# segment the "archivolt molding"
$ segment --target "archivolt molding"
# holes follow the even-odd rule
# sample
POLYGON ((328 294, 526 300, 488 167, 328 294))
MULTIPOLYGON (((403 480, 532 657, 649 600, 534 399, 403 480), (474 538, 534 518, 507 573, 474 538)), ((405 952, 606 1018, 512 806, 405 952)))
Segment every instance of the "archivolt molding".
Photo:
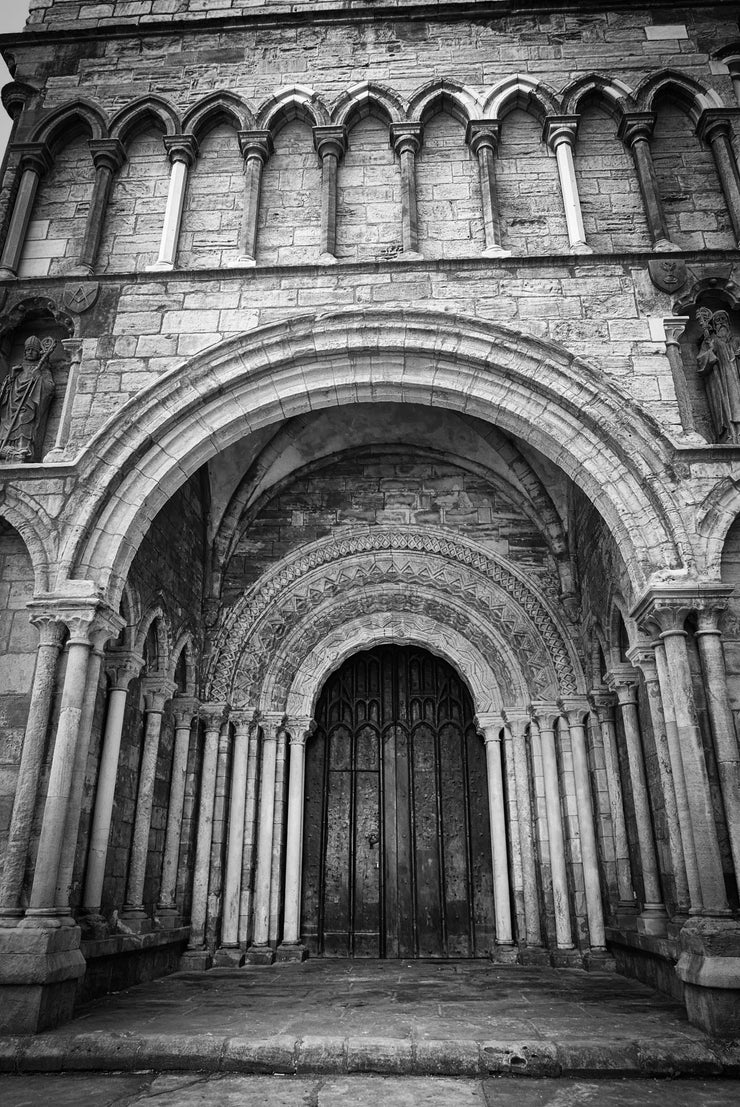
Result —
MULTIPOLYGON (((448 661, 460 674, 471 692, 476 713, 500 711, 502 707, 501 693, 493 670, 480 650, 467 638, 448 625, 424 614, 405 612, 380 612, 362 616, 335 629, 316 643, 295 668, 285 701, 285 712, 289 718, 312 718, 318 694, 329 675, 354 653, 380 645, 396 644, 422 647, 448 661)), ((276 702, 275 689, 267 677, 264 702, 276 702)))
POLYGON ((672 446, 659 425, 641 410, 619 385, 558 345, 477 319, 440 312, 392 310, 377 312, 352 309, 277 321, 213 347, 159 379, 128 402, 101 428, 77 462, 78 484, 66 507, 68 541, 60 561, 60 578, 83 575, 109 589, 115 603, 134 555, 148 524, 186 478, 212 456, 253 431, 315 409, 381 400, 425 404, 471 414, 529 442, 574 481, 601 514, 621 550, 636 589, 694 567, 692 547, 669 479, 672 446))
MULTIPOLYGON (((301 550, 265 574, 225 618, 214 640, 206 685, 208 699, 228 702, 239 670, 253 674, 241 680, 243 694, 249 699, 262 679, 267 659, 287 636, 286 626, 307 614, 317 620, 317 607, 324 601, 353 592, 357 596, 374 585, 391 585, 402 592, 428 590, 433 598, 438 592, 483 616, 493 632, 498 629, 501 640, 508 643, 508 652, 515 656, 529 686, 540 688, 543 680, 568 695, 584 690, 579 663, 547 603, 512 567, 471 542, 434 528, 376 528, 325 539, 301 550), (261 638, 263 623, 270 641, 261 638), (254 662, 242 660, 254 656, 254 662)), ((503 673, 498 682, 513 688, 512 677, 503 673)), ((501 654, 500 644, 493 651, 501 654)))
POLYGON ((19 533, 25 544, 31 560, 34 574, 34 587, 36 593, 45 593, 51 590, 50 567, 54 562, 57 552, 56 526, 41 503, 24 491, 22 493, 9 486, 0 490, 0 517, 4 518, 19 533))

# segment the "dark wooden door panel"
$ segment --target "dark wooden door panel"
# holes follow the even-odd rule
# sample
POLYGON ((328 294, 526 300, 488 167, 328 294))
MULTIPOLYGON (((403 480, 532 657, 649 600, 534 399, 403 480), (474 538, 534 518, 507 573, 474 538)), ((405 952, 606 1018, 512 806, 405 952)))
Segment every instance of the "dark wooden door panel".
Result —
POLYGON ((327 681, 316 709, 317 728, 307 750, 302 917, 302 933, 311 953, 325 956, 448 957, 486 956, 491 950, 494 928, 489 824, 484 746, 474 730, 472 705, 468 691, 449 665, 421 649, 385 647, 356 655, 327 681))

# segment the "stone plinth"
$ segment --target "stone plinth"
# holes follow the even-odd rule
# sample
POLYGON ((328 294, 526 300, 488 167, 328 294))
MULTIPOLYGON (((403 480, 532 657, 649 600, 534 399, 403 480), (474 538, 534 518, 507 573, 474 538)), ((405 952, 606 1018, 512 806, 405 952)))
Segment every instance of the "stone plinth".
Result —
POLYGON ((301 942, 292 943, 284 942, 276 949, 276 960, 279 962, 302 962, 308 958, 309 954, 307 949, 301 942))
POLYGON ((684 985, 684 1000, 689 1020, 713 1036, 724 1037, 740 1037, 740 923, 735 920, 716 918, 692 918, 684 925, 679 937, 679 957, 675 972, 684 985))
POLYGON ((81 930, 76 924, 64 925, 58 920, 47 920, 57 925, 38 926, 23 922, 15 928, 0 929, 0 1033, 29 1034, 51 1027, 71 1018, 78 984, 85 972, 85 961, 80 948, 81 930))

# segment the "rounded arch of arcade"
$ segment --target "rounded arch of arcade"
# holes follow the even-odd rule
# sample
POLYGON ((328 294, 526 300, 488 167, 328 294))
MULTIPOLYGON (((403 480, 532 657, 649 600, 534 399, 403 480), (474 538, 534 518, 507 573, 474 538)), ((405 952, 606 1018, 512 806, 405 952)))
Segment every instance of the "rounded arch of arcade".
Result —
POLYGON ((308 315, 270 324, 213 347, 172 371, 131 400, 99 431, 79 459, 77 491, 67 500, 60 576, 95 579, 116 602, 141 539, 158 511, 186 479, 215 454, 259 428, 326 407, 389 400, 446 408, 479 417, 530 443, 570 477, 602 515, 623 555, 636 590, 694 564, 691 542, 669 474, 672 445, 661 429, 616 382, 552 342, 525 336, 503 326, 439 311, 339 311, 318 316, 308 315))
POLYGON ((478 695, 477 710, 491 710, 585 691, 582 668, 564 627, 543 596, 510 565, 473 542, 430 527, 378 527, 318 541, 292 555, 264 575, 227 614, 214 637, 205 693, 209 700, 284 712, 297 678, 312 669, 311 655, 331 650, 334 633, 358 621, 384 619, 387 630, 395 620, 400 636, 410 621, 429 617, 437 628, 434 638, 439 652, 461 667, 461 649, 451 656, 445 650, 444 639, 474 643, 468 673, 483 663, 488 676, 488 702, 478 695))

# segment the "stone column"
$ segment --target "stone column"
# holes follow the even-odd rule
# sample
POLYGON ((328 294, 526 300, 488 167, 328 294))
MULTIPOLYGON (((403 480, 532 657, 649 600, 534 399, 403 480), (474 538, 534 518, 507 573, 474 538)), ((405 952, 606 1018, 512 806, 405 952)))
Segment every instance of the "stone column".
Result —
POLYGON ((240 148, 245 164, 245 189, 243 215, 239 239, 241 262, 246 265, 256 265, 256 246, 263 168, 273 151, 272 135, 269 130, 243 130, 238 133, 240 148))
POLYGON ((559 177, 571 252, 580 254, 593 253, 592 249, 586 242, 582 213, 573 158, 573 151, 576 139, 578 122, 578 116, 558 116, 546 119, 543 134, 543 139, 556 156, 559 177))
POLYGON ((616 698, 614 693, 595 688, 591 695, 601 732, 605 759, 605 770, 614 837, 617 884, 619 900, 616 907, 617 915, 633 915, 636 910, 636 899, 633 886, 624 808, 615 726, 615 716, 616 698))
POLYGON ((539 729, 544 781, 546 809, 555 914, 557 951, 571 951, 574 947, 572 935, 560 798, 554 728, 559 713, 553 705, 538 705, 535 709, 537 713, 531 724, 539 729))
POLYGON ((155 776, 164 704, 173 694, 177 687, 174 683, 154 674, 145 678, 142 683, 145 701, 145 726, 128 875, 126 897, 121 916, 128 927, 138 933, 151 929, 151 921, 148 917, 143 902, 144 887, 149 845, 155 776))
POLYGON ((666 339, 666 351, 671 371, 682 430, 687 434, 695 432, 694 416, 688 389, 679 340, 689 321, 689 316, 665 317, 663 321, 666 339))
POLYGON ((501 755, 501 736, 503 722, 500 716, 478 715, 477 725, 484 738, 486 754, 488 799, 491 837, 496 943, 493 960, 514 961, 516 957, 513 942, 510 897, 508 855, 501 755))
POLYGON ((284 887, 283 880, 283 868, 285 837, 285 822, 287 803, 287 787, 288 733, 284 728, 279 733, 276 755, 275 790, 274 817, 272 847, 272 873, 270 891, 269 926, 269 944, 276 946, 281 937, 280 923, 284 887))
POLYGON ((194 135, 181 135, 165 136, 163 141, 171 164, 171 170, 168 195, 158 259, 153 265, 148 267, 148 271, 171 271, 175 266, 189 170, 198 155, 198 145, 194 135))
POLYGON ((142 657, 129 653, 114 652, 107 661, 106 668, 110 681, 107 710, 92 820, 82 903, 86 926, 101 933, 105 927, 101 914, 101 903, 114 799, 125 710, 130 681, 139 675, 144 662, 142 657))
POLYGON ((278 961, 302 961, 309 955, 300 940, 300 925, 305 769, 305 746, 313 725, 310 719, 292 720, 289 743, 289 776, 284 895, 284 921, 282 942, 277 952, 278 961))
POLYGON ((269 923, 272 870, 272 855, 275 803, 275 787, 278 733, 284 729, 282 717, 271 715, 265 717, 262 728, 262 767, 259 798, 259 818, 254 899, 254 917, 252 943, 247 951, 246 958, 252 964, 271 964, 275 959, 275 952, 269 945, 269 923))
POLYGON ((591 950, 605 951, 606 945, 599 867, 589 769, 585 723, 590 710, 585 700, 569 698, 562 701, 564 717, 570 733, 580 842, 590 942, 591 950))
POLYGON ((16 278, 19 267, 34 203, 40 180, 50 170, 52 163, 51 155, 45 144, 39 143, 15 144, 13 149, 20 154, 20 161, 18 170, 20 181, 7 234, 0 259, 0 280, 16 278))
POLYGON ((188 755, 193 721, 198 711, 198 701, 191 697, 177 695, 172 704, 175 721, 175 736, 164 850, 157 915, 162 925, 168 928, 176 926, 180 917, 176 902, 176 889, 186 784, 188 755))
POLYGON ((205 741, 203 755, 196 847, 194 866, 189 946, 180 963, 182 969, 206 969, 210 967, 211 957, 204 944, 206 923, 217 769, 220 733, 227 709, 224 704, 206 704, 201 707, 201 715, 205 721, 205 741))
POLYGON ((618 136, 631 151, 635 165, 648 227, 654 249, 658 251, 669 251, 679 249, 670 241, 650 148, 650 141, 656 117, 654 112, 628 112, 623 116, 618 129, 618 136))
POLYGON ((320 261, 335 263, 336 239, 337 195, 338 166, 347 148, 347 134, 345 126, 320 126, 313 129, 314 146, 321 162, 322 171, 321 212, 321 244, 320 261))
POLYGON ((86 222, 84 239, 79 261, 79 267, 82 272, 93 275, 104 227, 114 177, 125 161, 125 150, 122 143, 116 139, 94 139, 89 144, 96 173, 92 199, 86 222))
POLYGON ((122 625, 122 618, 103 606, 98 598, 82 599, 76 602, 61 602, 55 604, 58 619, 68 626, 67 663, 51 767, 29 907, 26 920, 65 917, 69 912, 56 906, 56 890, 65 842, 64 835, 73 783, 77 745, 81 738, 81 725, 92 647, 116 636, 122 625))
POLYGON ((418 244, 417 192, 415 159, 421 147, 422 137, 422 128, 420 124, 403 122, 391 124, 391 144, 400 161, 402 200, 402 232, 403 258, 419 259, 418 244))
POLYGON ((58 660, 64 628, 54 615, 36 607, 29 620, 39 629, 39 641, 28 715, 16 787, 0 888, 0 925, 14 925, 16 919, 24 914, 20 904, 35 807, 50 716, 58 660))
POLYGON ((690 907, 690 897, 684 853, 668 737, 667 719, 663 707, 654 648, 639 646, 628 651, 628 657, 643 673, 648 699, 664 803, 672 870, 676 889, 676 915, 687 915, 690 907))
POLYGON ((257 803, 259 768, 258 764, 259 748, 259 727, 254 721, 250 728, 244 827, 244 843, 242 867, 239 936, 239 945, 245 949, 251 936, 251 911, 252 907, 255 864, 255 830, 257 803))
POLYGON ((704 606, 701 590, 695 586, 687 589, 669 586, 657 586, 650 590, 636 608, 634 618, 648 630, 658 629, 665 648, 667 677, 675 717, 702 894, 703 915, 723 917, 729 915, 716 825, 700 726, 696 708, 684 626, 688 614, 704 606))
POLYGON ((104 629, 95 632, 89 662, 73 768, 73 772, 64 831, 64 842, 58 871, 55 901, 60 913, 71 914, 70 905, 78 840, 82 801, 90 749, 93 722, 99 686, 104 644, 110 633, 104 629))
POLYGON ((478 161, 480 187, 485 240, 484 254, 488 256, 511 257, 511 251, 505 250, 501 245, 500 214, 498 204, 495 175, 495 157, 499 142, 501 125, 499 121, 480 121, 472 120, 467 124, 466 141, 478 161))
POLYGON ((728 835, 736 877, 740 884, 740 752, 727 687, 727 678, 719 619, 726 608, 728 595, 733 589, 717 589, 720 594, 713 600, 708 598, 698 610, 698 626, 696 637, 703 670, 705 691, 713 738, 728 835))
POLYGON ((732 145, 732 120, 738 117, 738 110, 731 108, 713 108, 704 110, 700 115, 697 126, 697 134, 701 141, 707 143, 711 148, 733 229, 735 240, 740 244, 740 176, 732 145))
POLYGON ((650 799, 646 778, 637 704, 637 672, 631 665, 612 666, 606 678, 609 686, 616 692, 624 731, 643 880, 644 900, 637 922, 638 931, 659 936, 665 935, 668 918, 662 896, 650 807, 650 799))
MULTIPOLYGON (((517 805, 519 817, 519 841, 522 869, 525 921, 526 947, 541 951, 542 939, 537 884, 537 871, 535 858, 533 816, 529 787, 529 773, 526 748, 526 729, 530 721, 529 717, 523 713, 507 713, 505 726, 511 735, 517 805)), ((524 959, 533 960, 529 953, 524 959)))
POLYGON ((235 726, 234 755, 231 776, 226 870, 223 887, 223 909, 221 933, 221 945, 214 956, 214 964, 218 966, 240 966, 243 962, 243 954, 239 947, 239 917, 244 839, 244 817, 246 798, 249 744, 249 734, 253 712, 237 711, 230 716, 235 726))
POLYGON ((519 814, 516 789, 516 781, 511 730, 506 724, 503 710, 501 714, 502 726, 501 750, 502 754, 504 787, 506 798, 506 836, 510 866, 512 929, 516 946, 524 945, 526 932, 526 922, 524 898, 524 882, 521 855, 521 838, 519 824, 519 814))

